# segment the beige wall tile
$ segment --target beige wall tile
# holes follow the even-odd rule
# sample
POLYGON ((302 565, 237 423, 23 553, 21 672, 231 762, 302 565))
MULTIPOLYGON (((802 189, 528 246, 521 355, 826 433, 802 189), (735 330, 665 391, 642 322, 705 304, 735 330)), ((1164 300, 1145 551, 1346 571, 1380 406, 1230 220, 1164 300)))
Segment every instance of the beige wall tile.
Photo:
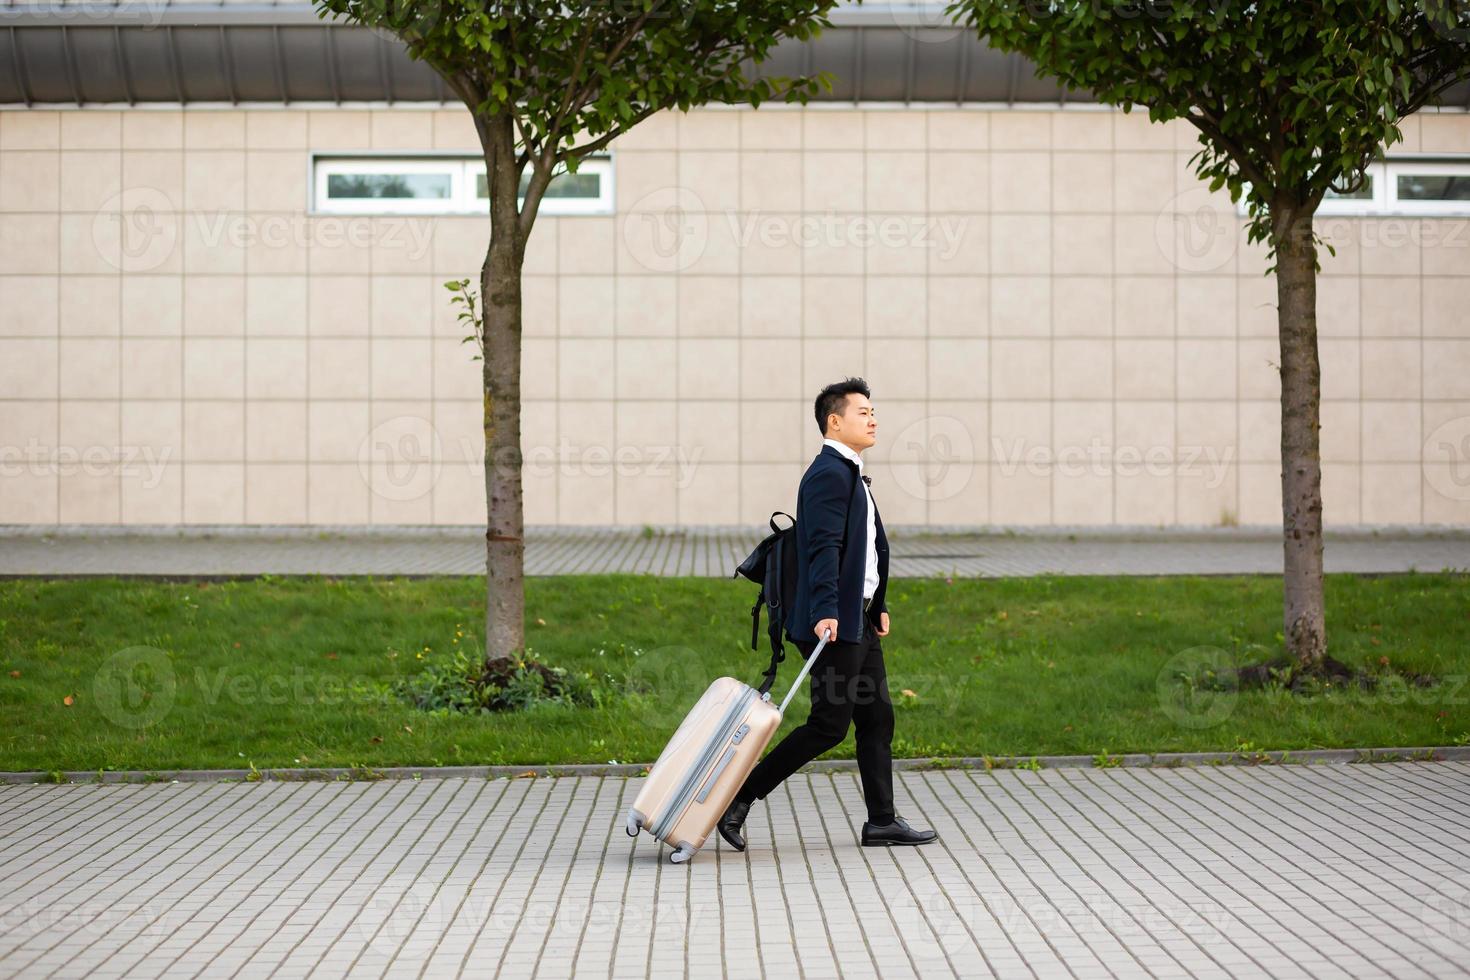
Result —
POLYGON ((1052 206, 1057 213, 1111 213, 1114 209, 1114 159, 1111 155, 1097 152, 1060 151, 1052 153, 1052 206))
POLYGON ((420 150, 433 145, 435 111, 395 110, 373 110, 370 114, 371 140, 374 149, 397 149, 420 150))
POLYGON ((990 524, 1001 526, 1017 526, 1044 525, 1052 522, 1051 503, 1053 477, 1047 468, 1008 467, 993 463, 988 466, 990 524))
POLYGON ((665 410, 677 420, 678 439, 672 442, 655 432, 651 433, 638 429, 619 429, 620 444, 635 469, 653 475, 672 477, 677 481, 687 480, 689 468, 707 463, 736 462, 741 456, 740 436, 737 429, 740 419, 739 405, 735 401, 687 399, 665 410))
POLYGON ((802 187, 802 208, 809 212, 823 212, 828 211, 853 212, 863 210, 864 202, 866 156, 860 152, 831 151, 817 147, 803 154, 801 171, 802 187))
POLYGON ((59 309, 61 288, 56 278, 51 276, 0 275, 0 336, 12 337, 33 336, 51 337, 58 334, 60 327, 59 309))
POLYGON ((60 112, 35 108, 23 110, 0 110, 0 151, 19 150, 54 150, 60 148, 60 112))
POLYGON ((62 472, 57 474, 58 518, 61 523, 117 524, 121 518, 121 480, 114 472, 96 472, 89 469, 83 469, 77 472, 62 472))
POLYGON ((1180 339, 1176 346, 1177 378, 1177 393, 1181 401, 1201 399, 1232 399, 1236 397, 1237 387, 1234 369, 1235 342, 1230 340, 1180 339))
MULTIPOLYGON (((58 395, 62 398, 77 398, 94 399, 119 397, 121 386, 121 344, 116 338, 60 338, 59 345, 58 395)), ((12 389, 7 386, 5 390, 8 398, 12 389)))
POLYGON ((1025 150, 1048 149, 1052 146, 1053 112, 1007 111, 990 113, 990 147, 997 150, 1025 150))
POLYGON ((1420 470, 1418 464, 1384 463, 1364 463, 1361 469, 1362 503, 1361 520, 1368 524, 1413 524, 1421 521, 1420 470))
POLYGON ((243 401, 201 401, 186 401, 183 406, 183 436, 182 459, 189 463, 235 461, 244 460, 245 405, 243 401))
POLYGON ((1425 398, 1446 399, 1462 399, 1470 397, 1470 340, 1442 340, 1436 339, 1423 341, 1424 378, 1423 393, 1425 398))
POLYGON ((932 275, 981 275, 989 271, 989 219, 984 215, 962 214, 932 216, 925 229, 929 241, 933 243, 928 255, 928 272, 932 275))
POLYGON ((1052 264, 1052 217, 1039 215, 993 215, 990 220, 990 271, 999 274, 1026 274, 1030 275, 1049 274, 1052 264))
POLYGON ((1422 280, 1423 304, 1422 332, 1426 337, 1470 339, 1470 278, 1446 279, 1426 279, 1422 280))
MULTIPOLYGON (((992 398, 1047 398, 1052 397, 1050 353, 1051 344, 1044 340, 1016 339, 997 339, 989 340, 990 369, 989 390, 992 398)), ((966 393, 947 389, 938 389, 948 397, 961 397, 966 393)))
POLYGON ((1160 337, 1173 336, 1176 319, 1175 278, 1160 276, 1115 276, 1113 280, 1114 294, 1114 332, 1117 337, 1160 337))
POLYGON ((770 111, 739 111, 741 144, 743 149, 788 149, 801 146, 802 136, 801 113, 783 108, 772 107, 770 111))
POLYGON ((1117 211, 1155 215, 1166 209, 1177 194, 1175 183, 1176 158, 1173 152, 1137 152, 1117 155, 1114 168, 1114 202, 1117 211))
POLYGON ((123 338, 121 342, 122 367, 121 372, 121 398, 126 399, 153 398, 180 398, 182 386, 182 339, 167 339, 123 338))
MULTIPOLYGON (((726 152, 686 151, 678 154, 678 172, 676 186, 680 195, 673 200, 686 210, 710 213, 735 210, 741 207, 740 155, 726 152)), ((651 204, 667 208, 661 197, 651 204)))
POLYGON ((62 151, 59 155, 60 170, 59 187, 60 209, 64 211, 82 212, 115 211, 120 205, 119 196, 123 188, 122 177, 122 154, 116 150, 73 149, 62 151))
POLYGON ((866 156, 864 171, 866 209, 870 212, 920 212, 929 207, 927 196, 927 176, 928 156, 922 152, 904 151, 870 151, 866 156))
POLYGON ((303 276, 252 275, 244 279, 244 300, 245 332, 252 336, 306 336, 309 332, 309 298, 310 280, 303 276))
POLYGON ((1241 401, 1237 404, 1238 430, 1238 450, 1237 457, 1242 463, 1267 462, 1279 464, 1281 457, 1280 448, 1281 430, 1279 401, 1253 401, 1241 401))
POLYGON ((616 318, 616 280, 611 276, 559 276, 560 287, 557 300, 557 309, 559 317, 559 335, 566 337, 612 336, 615 332, 616 318))
MULTIPOLYGON (((885 108, 869 110, 862 113, 864 124, 864 145, 869 151, 926 150, 926 121, 921 114, 902 111, 893 111, 885 108)), ((809 139, 807 146, 813 145, 809 139)))
POLYGON ((1085 274, 1106 275, 1111 273, 1113 261, 1112 246, 1113 237, 1112 226, 1113 218, 1108 215, 1059 215, 1052 218, 1052 268, 1056 274, 1085 274))
POLYGON ((1119 476, 1151 471, 1173 462, 1175 455, 1176 405, 1149 401, 1115 401, 1113 410, 1114 444, 1113 469, 1119 476))
POLYGON ((1163 526, 1175 523, 1175 481, 1171 472, 1159 472, 1140 463, 1114 475, 1114 515, 1117 524, 1128 526, 1163 526))
POLYGON ((615 389, 617 398, 673 399, 676 395, 676 380, 685 365, 675 359, 680 351, 676 341, 671 338, 648 339, 622 338, 616 342, 616 380, 615 389))
POLYGON ((922 337, 926 334, 927 314, 927 292, 925 279, 917 276, 889 276, 867 279, 865 285, 866 334, 870 337, 922 337))
POLYGON ((326 110, 307 112, 307 146, 314 151, 351 150, 365 150, 371 148, 372 141, 370 112, 358 110, 326 110))
POLYGON ((311 524, 367 524, 370 518, 369 496, 370 489, 356 463, 346 464, 337 463, 313 464, 307 468, 307 522, 311 524))
MULTIPOLYGON (((304 406, 304 418, 295 419, 294 406, 298 403, 252 403, 249 407, 252 442, 259 424, 273 424, 272 413, 261 409, 264 405, 291 405, 291 411, 281 410, 278 414, 280 423, 298 422, 304 430, 304 438, 294 437, 288 442, 283 440, 279 445, 285 459, 292 459, 290 452, 300 449, 311 462, 354 463, 367 452, 372 427, 370 405, 365 401, 335 401, 314 397, 313 401, 304 406)), ((250 450, 250 459, 261 458, 255 450, 250 450)))
POLYGON ((436 398, 453 398, 474 399, 478 407, 483 392, 482 363, 473 359, 474 353, 473 346, 456 340, 435 338, 431 341, 432 351, 433 392, 436 398))
POLYGON ((1054 336, 1112 336, 1114 332, 1114 280, 1110 277, 1097 277, 1077 276, 1045 280, 1050 286, 1054 336))
POLYGON ((302 523, 306 522, 306 484, 307 466, 300 464, 256 464, 245 466, 245 523, 277 524, 302 523))
POLYGON ((294 110, 258 110, 245 113, 246 145, 256 149, 304 149, 308 144, 308 113, 294 110))
POLYGON ((798 150, 785 149, 781 150, 750 150, 739 154, 740 182, 740 208, 796 212, 802 209, 804 181, 803 169, 804 157, 798 150))
POLYGON ((990 279, 978 277, 932 277, 927 280, 928 333, 932 336, 984 336, 990 332, 990 279))
POLYGON ((371 301, 372 279, 363 276, 312 275, 308 281, 308 317, 309 333, 314 337, 365 337, 371 334, 371 301))
POLYGON ((59 209, 61 197, 61 186, 58 177, 60 154, 53 150, 13 150, 0 154, 0 211, 41 212, 55 211, 59 209))
POLYGON ((1365 423, 1362 415, 1360 403, 1356 401, 1322 401, 1319 414, 1321 456, 1323 460, 1342 463, 1356 462, 1363 458, 1363 444, 1361 436, 1365 423))
POLYGON ((1052 183, 1050 154, 1016 150, 1016 152, 992 152, 989 156, 990 183, 989 198, 994 210, 1004 213, 1025 213, 1046 214, 1052 210, 1051 190, 1052 183))
POLYGON ((284 339, 265 338, 252 338, 246 346, 246 397, 251 398, 306 398, 307 358, 305 338, 284 339))
POLYGON ((681 150, 738 150, 740 139, 740 122, 739 113, 712 109, 696 110, 678 114, 677 132, 678 145, 681 150))
MULTIPOLYGON (((1394 398, 1419 398, 1423 389, 1421 378, 1421 343, 1416 340, 1363 340, 1360 352, 1357 345, 1324 341, 1319 344, 1323 379, 1322 384, 1324 397, 1358 397, 1360 390, 1362 397, 1371 399, 1394 398), (1361 369, 1361 388, 1357 375, 1361 369)), ((1432 358, 1424 357, 1422 367, 1426 378, 1431 368, 1432 358)))
POLYGON ((241 338, 186 338, 183 342, 183 396, 187 399, 210 398, 244 398, 244 353, 245 341, 241 338))
POLYGON ((927 144, 930 150, 983 150, 988 148, 991 113, 965 110, 931 110, 925 113, 927 144))
POLYGON ((430 332, 431 279, 423 276, 399 276, 379 275, 372 278, 372 302, 371 329, 374 337, 427 337, 430 332))
POLYGON ((305 462, 307 458, 308 438, 307 404, 303 401, 252 401, 246 403, 245 445, 247 462, 305 462))
POLYGON ((246 144, 246 111, 186 108, 182 113, 184 146, 187 150, 242 149, 246 144))
MULTIPOLYGON (((740 505, 739 494, 730 491, 739 484, 739 474, 744 468, 733 464, 704 464, 692 468, 684 485, 676 485, 677 507, 675 517, 680 524, 732 524, 740 522, 740 505)), ((661 521, 670 522, 667 514, 661 521)))
POLYGON ((119 149, 122 141, 121 128, 122 113, 118 111, 97 111, 75 112, 59 112, 61 149, 119 149))
POLYGON ((432 392, 432 343, 427 338, 405 339, 376 338, 371 343, 372 389, 374 398, 415 399, 432 392))
POLYGON ((1238 466, 1240 513, 1239 517, 1241 525, 1257 525, 1280 526, 1282 519, 1281 486, 1281 472, 1279 462, 1271 463, 1243 463, 1238 466))
POLYGON ((1060 339, 1053 342, 1052 359, 1053 378, 1052 389, 1056 398, 1085 399, 1112 398, 1112 384, 1114 347, 1110 340, 1096 340, 1060 339))
POLYGON ((1176 315, 1176 333, 1181 336, 1225 338, 1235 336, 1237 323, 1236 303, 1238 294, 1234 277, 1182 276, 1175 281, 1176 315))
POLYGON ((1077 110, 1051 113, 1051 145, 1057 149, 1078 149, 1102 151, 1111 149, 1113 138, 1113 111, 1077 110))
POLYGON ((824 109, 822 110, 802 113, 803 146, 808 148, 829 147, 836 149, 861 149, 864 144, 864 113, 842 109, 824 109))
POLYGON ((145 473, 124 473, 120 481, 120 511, 122 524, 177 524, 182 519, 182 501, 183 467, 172 464, 156 474, 145 473))
POLYGON ((1175 397, 1175 343, 1171 340, 1139 339, 1123 339, 1116 342, 1114 354, 1114 382, 1116 397, 1124 399, 1171 399, 1175 397))

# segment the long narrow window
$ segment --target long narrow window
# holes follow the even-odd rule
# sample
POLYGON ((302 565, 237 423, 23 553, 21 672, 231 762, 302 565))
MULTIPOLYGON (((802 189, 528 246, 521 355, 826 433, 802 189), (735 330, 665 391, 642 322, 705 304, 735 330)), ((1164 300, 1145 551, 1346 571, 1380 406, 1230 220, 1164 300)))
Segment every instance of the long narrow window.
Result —
MULTIPOLYGON (((1381 215, 1450 216, 1470 214, 1470 159, 1440 160, 1391 159, 1374 163, 1368 169, 1362 186, 1350 194, 1326 193, 1318 211, 1322 215, 1381 215)), ((1247 213, 1243 196, 1238 207, 1239 214, 1247 213)))
MULTIPOLYGON (((396 157, 324 155, 314 157, 313 211, 325 213, 418 214, 461 214, 488 213, 489 198, 484 159, 465 157, 396 157)), ((605 156, 585 159, 575 174, 562 171, 552 178, 540 206, 541 214, 606 214, 612 212, 612 160, 605 156)), ((520 192, 522 200, 529 181, 529 172, 522 177, 520 192)))

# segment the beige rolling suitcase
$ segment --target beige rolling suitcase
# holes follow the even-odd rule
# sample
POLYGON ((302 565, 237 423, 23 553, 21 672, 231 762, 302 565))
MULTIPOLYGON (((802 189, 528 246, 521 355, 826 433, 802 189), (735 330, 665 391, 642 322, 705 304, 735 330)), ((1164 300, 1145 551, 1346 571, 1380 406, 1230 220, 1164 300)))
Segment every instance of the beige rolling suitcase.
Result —
POLYGON ((670 856, 674 864, 686 862, 699 850, 761 756, 782 719, 784 711, 830 637, 825 636, 818 642, 779 708, 770 703, 770 695, 728 676, 714 681, 684 719, 650 771, 627 816, 626 832, 635 838, 641 829, 674 848, 670 856))

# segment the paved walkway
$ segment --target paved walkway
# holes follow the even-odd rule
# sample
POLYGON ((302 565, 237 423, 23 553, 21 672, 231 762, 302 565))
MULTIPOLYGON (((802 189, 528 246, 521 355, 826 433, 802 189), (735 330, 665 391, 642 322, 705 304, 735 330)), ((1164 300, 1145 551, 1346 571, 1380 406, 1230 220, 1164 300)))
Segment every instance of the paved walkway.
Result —
MULTIPOLYGON (((310 528, 261 527, 167 528, 25 527, 0 525, 0 575, 75 575, 120 574, 171 576, 279 574, 476 575, 484 572, 483 529, 442 527, 310 528)), ((980 535, 960 528, 896 528, 891 530, 892 577, 936 576, 983 577, 1059 574, 1139 575, 1156 574, 1280 574, 1283 565, 1280 531, 1271 529, 1175 529, 1021 528, 980 535)), ((690 528, 643 533, 636 529, 601 527, 528 527, 526 569, 528 575, 610 572, 727 577, 760 539, 760 529, 690 528)), ((1391 573, 1410 571, 1470 570, 1470 528, 1329 531, 1325 538, 1325 562, 1328 572, 1391 573)))
POLYGON ((1470 762, 1421 762, 1356 765, 899 772, 899 813, 941 832, 935 845, 893 850, 860 847, 861 792, 855 771, 798 774, 752 810, 744 854, 715 839, 688 865, 674 866, 651 838, 628 839, 620 826, 642 780, 616 777, 352 782, 0 786, 0 976, 343 975, 902 977, 1449 977, 1470 969, 1470 762))

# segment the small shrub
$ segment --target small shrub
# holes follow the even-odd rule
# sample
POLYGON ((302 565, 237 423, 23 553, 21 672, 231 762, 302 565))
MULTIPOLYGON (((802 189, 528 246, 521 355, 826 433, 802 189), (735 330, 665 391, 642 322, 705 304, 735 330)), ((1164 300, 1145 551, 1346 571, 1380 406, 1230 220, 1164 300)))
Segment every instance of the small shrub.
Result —
POLYGON ((518 659, 504 669, 488 668, 478 656, 458 649, 448 660, 428 665, 421 673, 402 679, 395 684, 395 693, 422 710, 440 713, 482 714, 498 711, 525 711, 547 706, 600 708, 610 696, 606 686, 588 672, 572 673, 561 667, 550 667, 533 660, 518 659))

